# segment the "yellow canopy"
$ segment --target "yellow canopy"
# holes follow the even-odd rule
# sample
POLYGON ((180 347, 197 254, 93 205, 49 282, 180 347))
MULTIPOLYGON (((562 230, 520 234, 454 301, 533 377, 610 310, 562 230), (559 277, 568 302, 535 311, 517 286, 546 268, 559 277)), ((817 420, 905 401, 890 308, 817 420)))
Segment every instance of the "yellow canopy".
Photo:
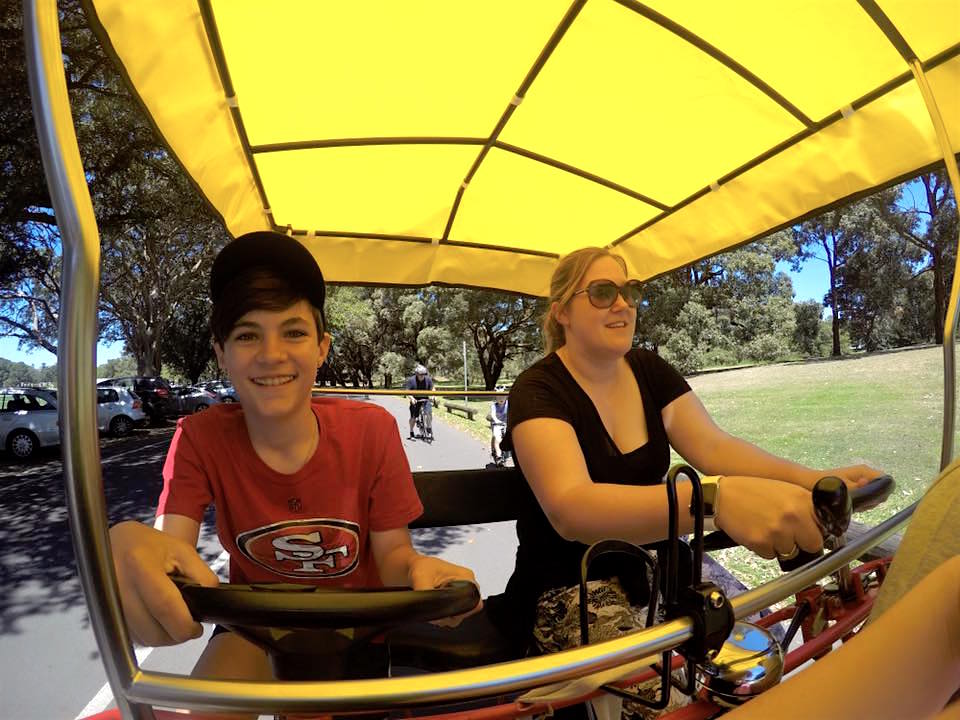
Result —
POLYGON ((266 227, 292 231, 312 250, 331 282, 393 284, 449 283, 543 294, 556 257, 584 245, 615 245, 637 278, 648 278, 758 237, 830 205, 917 172, 942 158, 927 109, 906 62, 913 55, 921 60, 956 152, 960 151, 960 0, 737 0, 729 4, 706 0, 532 0, 339 2, 236 0, 88 0, 88 14, 171 149, 234 235, 266 227))

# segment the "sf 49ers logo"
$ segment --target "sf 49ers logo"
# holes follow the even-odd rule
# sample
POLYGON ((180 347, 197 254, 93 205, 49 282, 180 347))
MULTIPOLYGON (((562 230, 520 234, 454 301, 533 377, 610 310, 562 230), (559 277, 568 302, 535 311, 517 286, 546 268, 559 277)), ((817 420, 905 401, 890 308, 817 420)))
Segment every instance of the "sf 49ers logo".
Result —
POLYGON ((279 575, 296 578, 328 578, 345 576, 356 568, 359 557, 359 526, 355 523, 342 520, 320 518, 291 521, 269 525, 243 533, 237 539, 237 544, 242 553, 255 563, 279 575))

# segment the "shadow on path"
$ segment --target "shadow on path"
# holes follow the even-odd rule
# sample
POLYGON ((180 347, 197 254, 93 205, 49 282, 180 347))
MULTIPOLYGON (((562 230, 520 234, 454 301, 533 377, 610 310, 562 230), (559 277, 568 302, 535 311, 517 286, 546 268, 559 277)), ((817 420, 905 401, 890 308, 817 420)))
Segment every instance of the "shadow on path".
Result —
MULTIPOLYGON (((63 612, 84 602, 68 525, 62 467, 59 457, 46 456, 29 465, 0 462, 0 507, 4 518, 0 526, 0 584, 5 590, 0 596, 0 634, 16 634, 24 631, 19 621, 32 615, 63 612)), ((152 515, 162 486, 161 469, 173 427, 139 431, 121 441, 106 441, 100 451, 109 524, 125 519, 148 520, 152 515)))
POLYGON ((458 544, 472 533, 468 528, 457 526, 450 527, 424 528, 412 530, 411 535, 413 544, 417 551, 427 555, 438 555, 450 546, 458 544))

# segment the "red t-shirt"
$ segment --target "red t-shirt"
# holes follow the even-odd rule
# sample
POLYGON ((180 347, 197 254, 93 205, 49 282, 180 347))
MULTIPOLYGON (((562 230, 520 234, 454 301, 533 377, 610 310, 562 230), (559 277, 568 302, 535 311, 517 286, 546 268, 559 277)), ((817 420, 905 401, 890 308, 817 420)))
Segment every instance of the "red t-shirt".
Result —
POLYGON ((381 583, 370 549, 369 532, 402 528, 423 513, 393 416, 377 405, 347 400, 322 398, 311 401, 320 432, 318 447, 311 459, 296 474, 276 473, 259 458, 251 444, 240 404, 223 404, 179 421, 163 469, 164 484, 156 515, 179 514, 201 522, 210 502, 215 505, 217 531, 221 544, 230 555, 230 582, 290 582, 355 587, 379 587, 381 583))

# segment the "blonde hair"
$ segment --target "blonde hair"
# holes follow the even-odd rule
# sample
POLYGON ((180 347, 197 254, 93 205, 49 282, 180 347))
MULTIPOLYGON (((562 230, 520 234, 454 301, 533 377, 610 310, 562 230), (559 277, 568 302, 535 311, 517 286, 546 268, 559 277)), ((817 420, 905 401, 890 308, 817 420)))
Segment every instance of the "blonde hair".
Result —
POLYGON ((569 302, 588 269, 597 260, 604 257, 613 258, 626 273, 626 264, 623 258, 606 248, 594 247, 585 247, 572 252, 561 258, 551 277, 547 310, 544 315, 542 325, 546 354, 548 355, 564 345, 566 341, 564 329, 555 318, 553 309, 554 303, 561 308, 569 302))

